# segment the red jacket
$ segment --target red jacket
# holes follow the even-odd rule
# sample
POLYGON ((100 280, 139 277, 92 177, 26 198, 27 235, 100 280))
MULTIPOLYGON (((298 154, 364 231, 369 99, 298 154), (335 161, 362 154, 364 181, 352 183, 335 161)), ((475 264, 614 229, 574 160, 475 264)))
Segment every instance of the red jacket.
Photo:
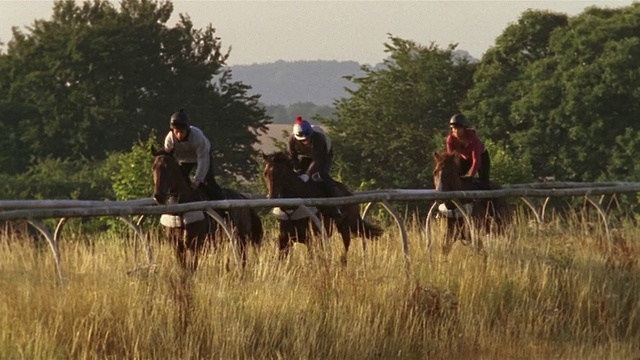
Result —
POLYGON ((472 163, 469 172, 470 176, 474 176, 480 165, 481 159, 481 155, 485 150, 485 146, 480 140, 475 130, 468 128, 464 130, 467 142, 466 147, 455 137, 450 133, 446 139, 446 143, 447 151, 451 153, 455 151, 459 153, 463 159, 467 160, 471 159, 472 163))

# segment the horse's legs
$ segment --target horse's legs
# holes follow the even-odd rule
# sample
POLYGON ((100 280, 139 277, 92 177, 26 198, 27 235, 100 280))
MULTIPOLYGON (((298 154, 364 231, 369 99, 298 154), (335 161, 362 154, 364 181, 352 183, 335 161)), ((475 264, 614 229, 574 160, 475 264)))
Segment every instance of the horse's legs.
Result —
MULTIPOLYGON (((296 230, 297 236, 297 242, 307 245, 308 253, 311 260, 315 260, 315 247, 318 245, 313 240, 318 237, 322 237, 322 229, 317 227, 315 223, 309 218, 307 219, 297 220, 296 230)), ((320 244, 324 244, 324 239, 321 239, 320 244)), ((324 224, 324 218, 321 217, 321 220, 324 224)), ((325 229, 326 232, 326 226, 325 229)))
POLYGON ((343 266, 347 264, 347 256, 350 245, 351 239, 351 231, 349 222, 349 218, 344 218, 336 224, 336 226, 341 235, 343 241, 344 247, 344 252, 340 259, 340 261, 343 266))
POLYGON ((197 250, 193 249, 191 244, 189 244, 189 239, 186 239, 187 245, 181 247, 182 254, 181 258, 182 264, 183 269, 187 271, 187 273, 192 274, 196 271, 198 264, 198 254, 197 250))
POLYGON ((459 231, 459 227, 457 219, 447 218, 447 230, 446 228, 442 252, 443 250, 443 255, 448 255, 450 252, 455 241, 459 231))
POLYGON ((175 253, 178 263, 183 270, 187 270, 187 247, 183 236, 185 236, 186 230, 180 226, 180 228, 166 227, 165 230, 165 234, 168 238, 169 242, 174 248, 175 253))
POLYGON ((186 252, 189 256, 184 256, 184 259, 187 270, 193 273, 197 270, 200 255, 206 250, 206 242, 208 238, 208 226, 207 221, 199 221, 194 223, 188 224, 185 227, 185 240, 183 244, 186 246, 186 252))
POLYGON ((296 235, 296 229, 295 225, 294 220, 279 220, 279 227, 278 244, 279 256, 280 260, 284 260, 289 256, 290 250, 292 246, 292 240, 296 235))
POLYGON ((247 260, 247 242, 250 240, 245 236, 237 236, 235 240, 236 244, 236 250, 237 252, 240 256, 241 266, 243 270, 246 266, 247 260))

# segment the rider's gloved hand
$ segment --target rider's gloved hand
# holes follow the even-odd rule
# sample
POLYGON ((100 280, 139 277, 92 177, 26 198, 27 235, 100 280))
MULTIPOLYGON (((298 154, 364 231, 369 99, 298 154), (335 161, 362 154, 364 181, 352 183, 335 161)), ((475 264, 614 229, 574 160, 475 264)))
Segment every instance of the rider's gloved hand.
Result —
POLYGON ((299 175, 300 180, 301 180, 306 183, 309 179, 309 175, 308 175, 305 173, 299 175))
POLYGON ((197 180, 193 180, 191 184, 191 188, 194 190, 197 190, 201 183, 201 181, 197 180))

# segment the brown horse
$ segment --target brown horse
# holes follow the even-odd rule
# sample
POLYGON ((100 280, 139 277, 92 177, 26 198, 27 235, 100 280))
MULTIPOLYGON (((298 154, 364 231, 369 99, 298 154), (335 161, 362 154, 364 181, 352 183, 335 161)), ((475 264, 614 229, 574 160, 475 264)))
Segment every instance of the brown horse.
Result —
MULTIPOLYGON (((326 197, 325 192, 311 181, 306 183, 299 179, 298 175, 294 170, 293 162, 286 152, 277 152, 269 155, 261 154, 266 164, 263 173, 267 189, 267 198, 315 198, 326 197)), ((341 263, 346 264, 348 251, 352 235, 362 237, 366 239, 379 237, 384 233, 382 229, 365 221, 359 214, 359 206, 355 204, 339 206, 343 216, 337 221, 327 216, 322 215, 323 208, 319 208, 323 225, 328 235, 332 234, 332 223, 334 223, 342 238, 344 246, 344 252, 341 258, 341 263)), ((296 209, 281 209, 286 215, 279 217, 279 234, 278 239, 280 252, 283 257, 288 254, 293 242, 297 242, 309 245, 311 232, 317 234, 321 230, 311 224, 307 215, 299 217, 292 213, 296 209)), ((341 183, 335 182, 341 196, 351 196, 351 192, 341 183)))
MULTIPOLYGON (((177 258, 182 268, 192 273, 197 269, 199 256, 206 250, 207 246, 211 244, 215 245, 214 238, 216 227, 210 218, 201 212, 189 212, 181 215, 181 219, 173 226, 165 226, 165 232, 169 240, 175 247, 177 258), (193 222, 189 222, 189 218, 193 218, 193 222)), ((205 200, 198 191, 193 190, 181 171, 177 162, 172 156, 152 149, 152 153, 155 157, 153 166, 154 192, 154 198, 158 204, 178 204, 205 200)), ((227 211, 227 218, 235 229, 236 239, 235 244, 241 256, 242 266, 245 267, 247 256, 247 243, 259 245, 263 238, 263 229, 261 220, 253 209, 243 208, 234 208, 227 211)), ((247 199, 242 194, 230 189, 223 189, 226 199, 247 199)))
MULTIPOLYGON (((470 217, 473 229, 466 226, 464 217, 452 201, 446 201, 440 205, 440 213, 447 218, 447 229, 443 247, 443 251, 446 255, 459 237, 463 243, 469 243, 472 237, 471 230, 477 229, 486 232, 502 232, 506 224, 511 221, 511 215, 507 201, 503 198, 493 198, 491 199, 478 199, 459 202, 470 217)), ((443 151, 439 153, 434 153, 435 164, 434 175, 434 184, 437 191, 463 191, 480 190, 479 184, 474 179, 460 176, 460 155, 456 153, 450 153, 443 151)), ((480 236, 478 236, 478 250, 482 250, 483 244, 480 236)), ((491 182, 491 189, 501 189, 500 185, 491 182)))

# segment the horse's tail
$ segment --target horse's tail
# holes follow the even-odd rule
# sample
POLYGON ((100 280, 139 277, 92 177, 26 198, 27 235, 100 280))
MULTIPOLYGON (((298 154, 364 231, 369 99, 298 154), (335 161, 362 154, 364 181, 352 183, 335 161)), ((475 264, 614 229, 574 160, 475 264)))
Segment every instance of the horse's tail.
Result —
POLYGON ((356 221, 356 226, 351 228, 352 234, 363 237, 369 239, 377 238, 381 236, 385 232, 382 228, 376 225, 368 223, 367 221, 363 219, 359 216, 356 221))
POLYGON ((251 208, 250 210, 251 218, 251 240, 254 245, 259 245, 262 243, 264 236, 264 228, 263 230, 262 222, 255 209, 251 208))

